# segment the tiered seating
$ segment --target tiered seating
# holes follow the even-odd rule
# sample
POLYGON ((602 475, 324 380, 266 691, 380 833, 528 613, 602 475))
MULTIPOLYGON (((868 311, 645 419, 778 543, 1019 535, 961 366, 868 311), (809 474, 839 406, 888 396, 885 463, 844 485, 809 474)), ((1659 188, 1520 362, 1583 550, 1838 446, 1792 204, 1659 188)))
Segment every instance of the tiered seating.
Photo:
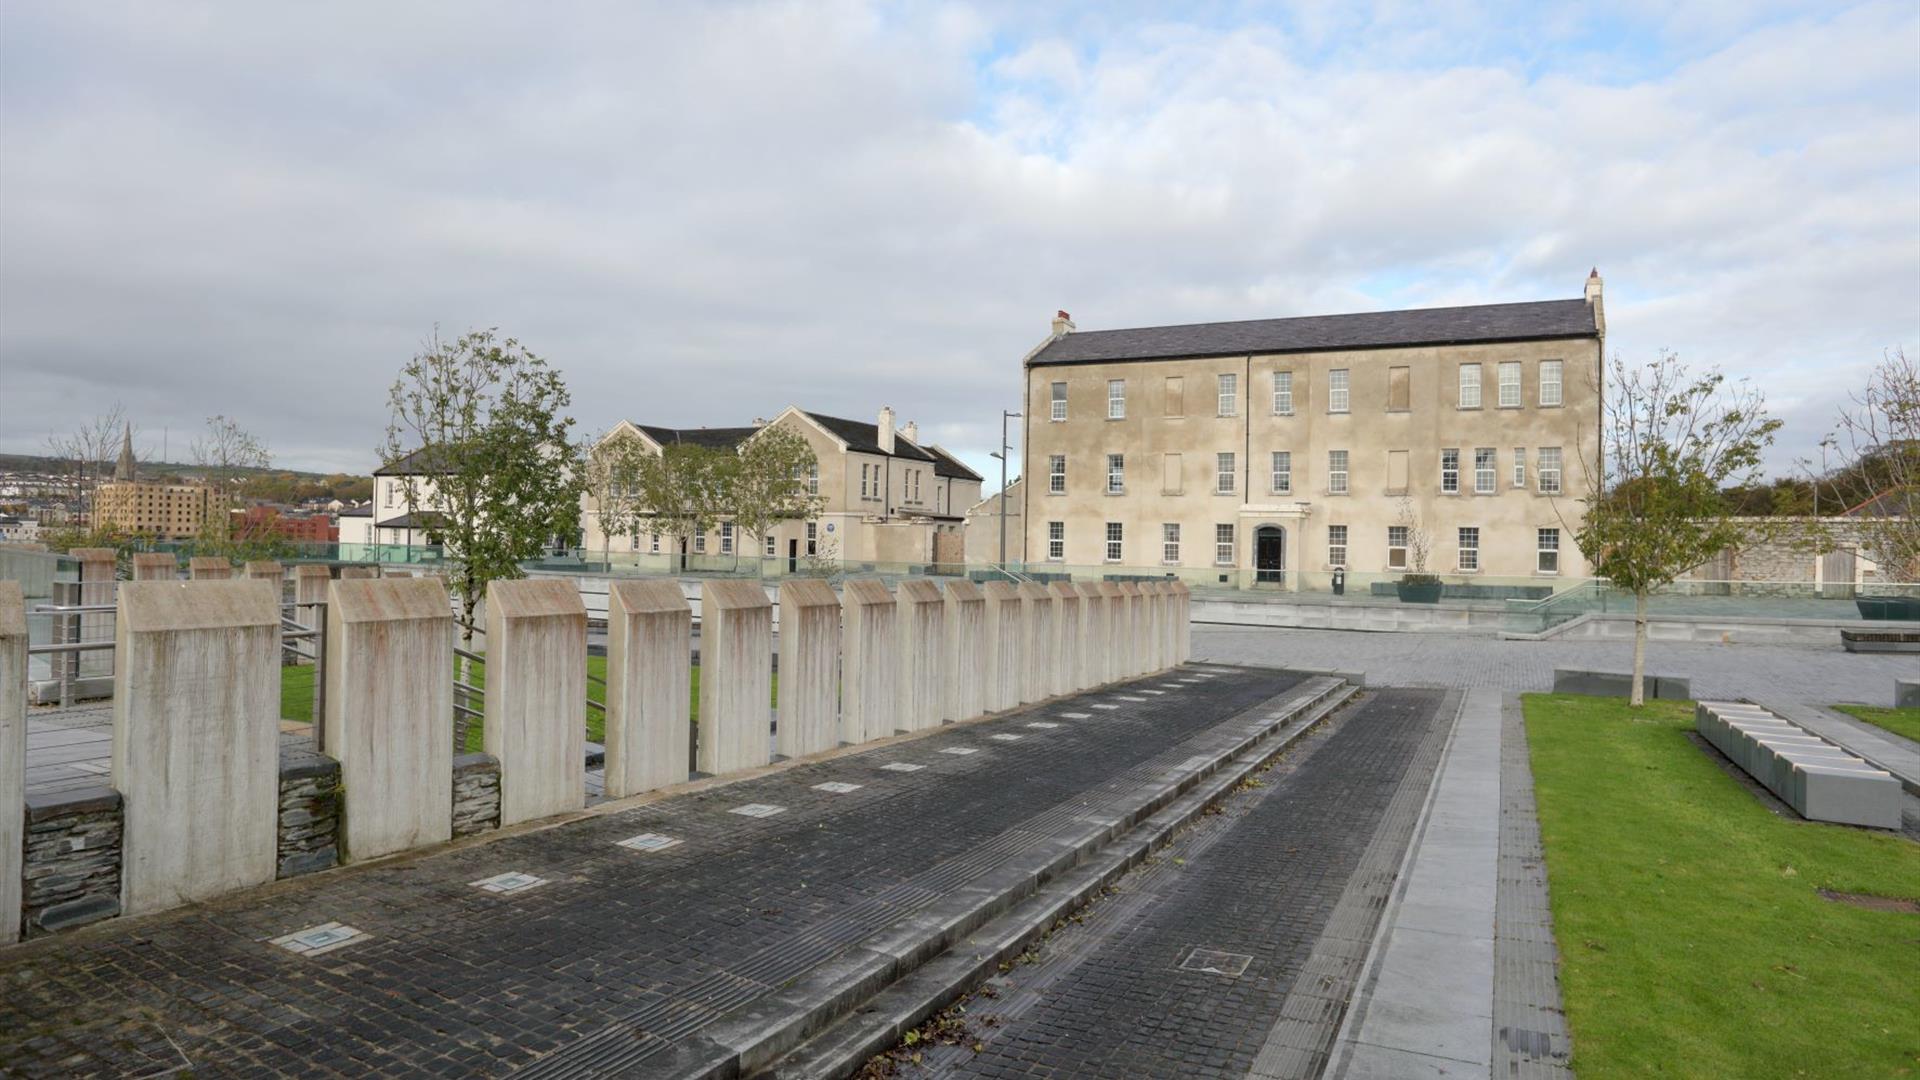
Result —
POLYGON ((1895 778, 1844 749, 1763 708, 1747 703, 1700 701, 1696 707, 1696 727, 1700 735, 1806 819, 1894 829, 1901 827, 1902 788, 1895 778))

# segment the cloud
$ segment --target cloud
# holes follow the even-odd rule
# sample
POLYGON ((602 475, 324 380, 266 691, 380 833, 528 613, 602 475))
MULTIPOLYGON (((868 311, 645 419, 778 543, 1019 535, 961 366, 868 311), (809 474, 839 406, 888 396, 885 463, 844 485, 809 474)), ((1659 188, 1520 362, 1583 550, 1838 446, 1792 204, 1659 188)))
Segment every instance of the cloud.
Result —
POLYGON ((1920 107, 1912 92, 1920 15, 1905 5, 1864 5, 1833 13, 1741 6, 1534 16, 1530 7, 1489 15, 1452 5, 1310 5, 1271 14, 1202 5, 1173 22, 1156 10, 825 4, 172 7, 13 3, 0 16, 0 446, 24 451, 118 397, 149 431, 185 432, 218 411, 265 435, 287 465, 366 470, 385 423, 385 384, 432 327, 500 326, 564 368, 585 429, 626 417, 671 424, 732 424, 791 404, 862 417, 889 403, 986 472, 1000 409, 1018 407, 1019 361, 1060 306, 1091 327, 1576 295, 1590 264, 1607 274, 1612 347, 1633 358, 1667 347, 1761 381, 1790 420, 1777 465, 1812 445, 1832 407, 1884 347, 1920 340, 1920 107))

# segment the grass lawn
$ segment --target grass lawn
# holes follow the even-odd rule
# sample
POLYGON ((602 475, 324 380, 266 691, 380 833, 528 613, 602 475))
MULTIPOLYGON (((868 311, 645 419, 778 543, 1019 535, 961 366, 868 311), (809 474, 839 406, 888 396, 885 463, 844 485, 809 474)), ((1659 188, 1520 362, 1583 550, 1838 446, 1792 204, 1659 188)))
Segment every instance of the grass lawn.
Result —
MULTIPOLYGON (((312 719, 314 668, 310 665, 282 667, 281 719, 307 722, 312 719)), ((588 741, 604 742, 604 717, 599 709, 589 706, 585 718, 588 741)), ((694 664, 690 671, 690 716, 697 720, 699 703, 700 667, 694 664)), ((482 730, 479 724, 470 723, 467 734, 467 750, 476 752, 482 748, 482 730)), ((589 655, 586 668, 594 678, 604 680, 606 661, 604 657, 589 655)), ((477 666, 472 679, 473 685, 484 688, 484 663, 477 666)), ((600 700, 605 693, 598 684, 589 684, 588 695, 591 700, 600 700)), ((778 674, 772 680, 771 698, 777 704, 778 674)))
POLYGON ((1817 889, 1920 899, 1920 846, 1897 835, 1777 818, 1689 740, 1691 704, 1655 701, 1636 712, 1617 699, 1528 694, 1525 711, 1574 1056, 1571 1066, 1582 1079, 1660 1075, 1714 1077, 1875 1077, 1920 1075, 1920 915, 1869 910, 1824 900, 1817 889))
POLYGON ((1913 707, 1905 708, 1880 707, 1854 704, 1836 704, 1834 709, 1916 742, 1920 742, 1920 708, 1913 707))

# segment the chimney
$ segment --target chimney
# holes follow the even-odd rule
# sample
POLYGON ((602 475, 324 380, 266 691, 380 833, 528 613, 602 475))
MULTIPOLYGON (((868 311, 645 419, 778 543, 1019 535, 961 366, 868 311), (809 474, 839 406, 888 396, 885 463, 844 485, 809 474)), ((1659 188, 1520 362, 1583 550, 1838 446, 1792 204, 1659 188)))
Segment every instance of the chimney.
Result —
POLYGON ((879 410, 877 427, 879 448, 883 453, 891 455, 895 452, 895 413, 890 406, 884 406, 879 410))
POLYGON ((901 433, 909 443, 919 446, 919 436, 917 423, 910 421, 901 428, 901 433))
POLYGON ((1603 299, 1603 280, 1597 271, 1594 267, 1585 283, 1584 297, 1592 308, 1596 328, 1603 337, 1606 332, 1603 299))
POLYGON ((1056 314, 1052 321, 1052 335, 1056 338, 1063 336, 1077 329, 1068 312, 1064 310, 1057 310, 1056 314))

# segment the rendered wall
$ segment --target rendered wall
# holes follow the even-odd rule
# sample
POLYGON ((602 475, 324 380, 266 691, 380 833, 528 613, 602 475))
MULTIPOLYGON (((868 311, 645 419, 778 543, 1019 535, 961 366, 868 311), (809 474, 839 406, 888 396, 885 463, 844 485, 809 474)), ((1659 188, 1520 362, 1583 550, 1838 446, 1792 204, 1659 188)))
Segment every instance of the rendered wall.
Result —
POLYGON ((899 646, 898 727, 911 731, 937 726, 947 718, 946 629, 944 598, 938 586, 927 580, 909 579, 901 582, 897 592, 899 646))
POLYGON ((704 582, 701 591, 701 681, 698 759, 700 772, 716 775, 763 766, 770 761, 772 650, 772 603, 757 582, 720 580, 704 582))
POLYGON ((979 587, 968 581, 950 581, 945 590, 948 703, 944 712, 949 720, 966 720, 984 714, 988 676, 985 602, 979 587))
POLYGON ((897 715, 900 671, 900 635, 897 602, 882 583, 871 578, 846 581, 842 587, 843 638, 841 723, 843 740, 854 744, 891 735, 907 726, 897 715))
POLYGON ((484 727, 484 749, 501 764, 501 824, 505 826, 584 808, 584 747, 586 659, 586 612, 576 589, 563 580, 537 578, 493 582, 487 591, 484 727))
POLYGON ((605 781, 607 796, 618 799, 688 780, 692 740, 690 708, 691 608, 676 582, 659 580, 613 581, 609 593, 606 678, 605 781))
POLYGON ((779 593, 779 656, 777 753, 790 758, 822 752, 841 743, 840 701, 841 600, 825 581, 808 578, 782 582, 779 593))

